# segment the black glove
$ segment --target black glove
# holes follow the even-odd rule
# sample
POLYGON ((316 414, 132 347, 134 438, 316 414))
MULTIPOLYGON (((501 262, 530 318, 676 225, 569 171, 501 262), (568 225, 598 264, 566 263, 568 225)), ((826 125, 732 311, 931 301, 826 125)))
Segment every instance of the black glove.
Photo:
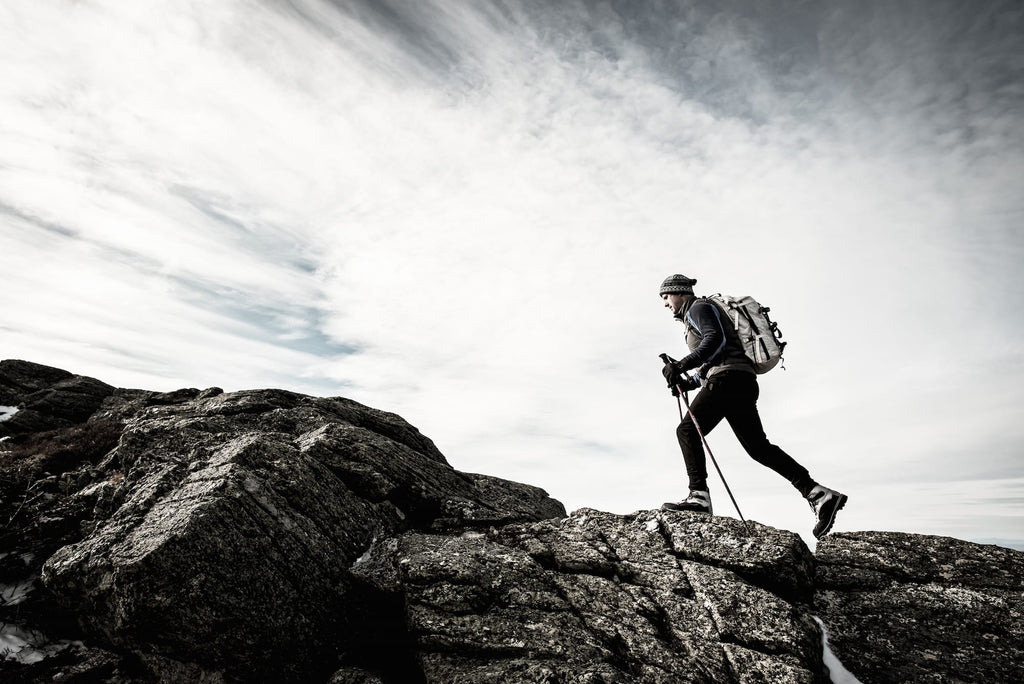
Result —
POLYGON ((681 383, 682 381, 681 375, 682 371, 679 367, 678 362, 670 359, 663 367, 662 373, 670 388, 681 383))
POLYGON ((691 377, 686 375, 681 362, 677 361, 666 354, 661 354, 660 357, 664 363, 662 373, 665 378, 673 396, 680 397, 680 390, 684 392, 699 388, 701 385, 699 378, 695 375, 691 377))
POLYGON ((701 382, 697 376, 689 376, 682 370, 680 362, 675 361, 670 359, 664 366, 662 372, 672 392, 672 396, 679 396, 680 391, 686 392, 697 389, 701 386, 701 382))

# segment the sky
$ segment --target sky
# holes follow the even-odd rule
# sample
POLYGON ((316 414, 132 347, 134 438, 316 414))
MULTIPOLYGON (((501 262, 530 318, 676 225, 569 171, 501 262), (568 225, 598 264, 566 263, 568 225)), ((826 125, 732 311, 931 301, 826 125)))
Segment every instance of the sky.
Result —
MULTIPOLYGON (((175 0, 21 0, 0 5, 0 357, 33 360, 128 388, 278 388, 322 396, 342 396, 401 415, 434 441, 455 468, 539 485, 568 507, 628 513, 686 497, 685 472, 675 436, 679 408, 664 386, 658 354, 684 355, 683 330, 657 297, 661 280, 676 272, 698 279, 697 293, 750 294, 769 307, 788 343, 785 367, 760 377, 760 408, 768 436, 827 485, 850 495, 835 531, 888 530, 944 535, 1024 549, 1024 324, 1018 315, 1024 298, 1024 9, 1014 0, 900 2, 495 0, 175 0)), ((749 459, 724 424, 708 438, 745 518, 799 533, 813 546, 811 511, 787 481, 749 459)), ((717 514, 737 516, 712 468, 711 490, 717 514)))

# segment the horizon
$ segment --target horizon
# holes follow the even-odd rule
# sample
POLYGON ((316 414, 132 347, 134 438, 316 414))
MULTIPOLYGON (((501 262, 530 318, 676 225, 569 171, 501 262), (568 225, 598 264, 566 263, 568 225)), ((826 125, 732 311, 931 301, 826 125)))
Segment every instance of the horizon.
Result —
MULTIPOLYGON (((571 510, 586 506, 624 515, 686 497, 685 471, 675 436, 678 412, 660 374, 659 354, 683 355, 682 330, 656 296, 662 279, 677 272, 697 279, 697 294, 751 295, 770 308, 787 342, 785 367, 759 377, 766 434, 824 484, 850 496, 832 531, 881 530, 947 536, 1024 550, 1023 330, 1014 305, 1024 297, 1024 192, 1024 16, 1010 0, 899 6, 877 1, 849 6, 787 0, 752 3, 493 0, 468 7, 453 0, 229 0, 214 7, 151 0, 135 3, 53 1, 0 8, 0 266, 7 279, 0 354, 91 376, 115 386, 167 391, 183 387, 278 388, 320 396, 342 396, 401 416, 434 441, 453 467, 540 486, 571 510)), ((748 458, 724 424, 708 439, 746 518, 799 533, 813 548, 811 511, 787 481, 748 458)), ((715 472, 710 474, 716 514, 736 515, 715 472)))

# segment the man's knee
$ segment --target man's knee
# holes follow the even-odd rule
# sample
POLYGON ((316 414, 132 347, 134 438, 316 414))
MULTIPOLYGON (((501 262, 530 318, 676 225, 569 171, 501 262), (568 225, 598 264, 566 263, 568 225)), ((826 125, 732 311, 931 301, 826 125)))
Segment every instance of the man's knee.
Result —
POLYGON ((678 426, 676 430, 677 437, 680 443, 686 443, 690 444, 699 443, 700 437, 695 425, 687 416, 678 426))

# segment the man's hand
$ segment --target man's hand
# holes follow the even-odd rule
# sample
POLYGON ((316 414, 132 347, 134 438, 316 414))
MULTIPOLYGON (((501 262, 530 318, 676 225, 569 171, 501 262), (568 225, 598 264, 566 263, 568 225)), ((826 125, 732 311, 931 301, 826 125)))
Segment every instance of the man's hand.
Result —
POLYGON ((664 362, 664 366, 662 372, 674 397, 680 396, 680 391, 685 392, 699 388, 701 384, 699 377, 686 375, 682 367, 681 362, 677 361, 666 354, 661 354, 660 357, 664 362))
POLYGON ((678 362, 674 361, 670 357, 663 367, 662 374, 670 387, 680 384, 682 380, 681 375, 681 371, 678 366, 678 362))
POLYGON ((671 391, 673 396, 679 396, 680 391, 685 392, 697 389, 702 385, 697 375, 691 376, 686 374, 680 367, 680 363, 666 356, 667 360, 663 368, 662 373, 671 391))

